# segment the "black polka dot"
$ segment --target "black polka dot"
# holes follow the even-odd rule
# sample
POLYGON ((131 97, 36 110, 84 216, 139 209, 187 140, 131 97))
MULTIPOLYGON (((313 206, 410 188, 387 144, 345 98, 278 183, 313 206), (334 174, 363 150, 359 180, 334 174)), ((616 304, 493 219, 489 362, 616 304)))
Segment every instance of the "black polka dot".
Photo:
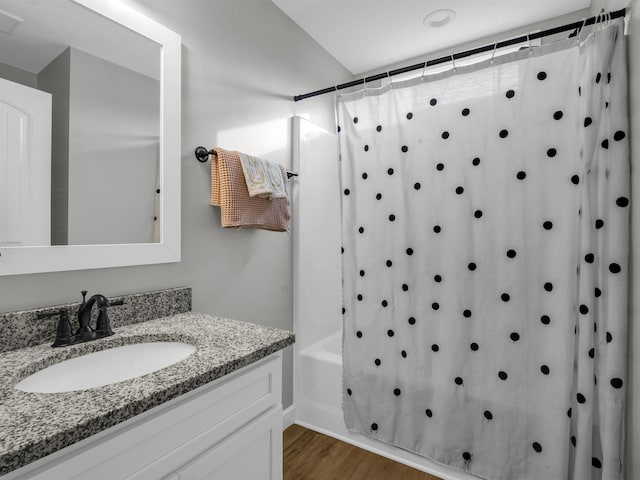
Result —
POLYGON ((510 90, 507 91, 505 95, 506 95, 506 97, 510 99, 514 97, 515 95, 515 91, 510 89, 510 90))
POLYGON ((476 210, 474 213, 474 217, 477 219, 481 218, 483 215, 483 214, 482 210, 476 210))
POLYGON ((503 139, 507 137, 509 133, 508 130, 504 129, 502 129, 499 133, 500 138, 504 138, 503 139))
POLYGON ((457 385, 462 385, 463 383, 463 379, 460 377, 456 377, 455 380, 454 380, 457 385))
POLYGON ((386 308, 388 305, 388 301, 386 300, 382 300, 381 305, 386 308))
POLYGON ((621 268, 619 264, 615 263, 611 263, 609 266, 609 271, 614 274, 616 274, 620 272, 621 270, 621 268))
POLYGON ((435 106, 437 103, 437 99, 433 98, 430 101, 430 105, 433 106, 435 106))
POLYGON ((413 114, 410 112, 406 114, 406 118, 410 120, 413 118, 413 114))
POLYGON ((409 317, 408 322, 410 325, 414 325, 416 322, 416 321, 415 317, 409 317))
POLYGON ((487 420, 491 420, 493 419, 493 415, 490 411, 486 410, 484 412, 484 416, 487 420))
POLYGON ((362 179, 365 180, 368 178, 368 174, 365 172, 363 173, 362 174, 362 179))
POLYGON ((550 370, 548 366, 546 365, 542 365, 540 368, 542 374, 547 375, 550 373, 550 370))
POLYGON ((382 130, 382 126, 380 125, 379 125, 376 127, 376 131, 379 132, 383 131, 382 130))
POLYGON ((462 186, 458 186, 455 191, 458 195, 462 194, 464 192, 464 188, 462 186))
POLYGON ((604 139, 601 143, 602 148, 607 149, 609 148, 609 141, 608 139, 604 139))
POLYGON ((356 335, 358 338, 362 338, 363 334, 361 331, 357 331, 356 334, 356 335))
POLYGON ((337 128, 337 132, 340 133, 341 132, 341 128, 338 124, 337 128))
POLYGON ((421 186, 421 184, 419 183, 415 183, 414 185, 414 189, 416 190, 420 190, 421 186))
POLYGON ((435 302, 433 302, 432 305, 431 304, 433 310, 438 310, 440 307, 439 303, 435 302))
POLYGON ((478 268, 477 267, 476 263, 472 262, 468 264, 468 268, 470 271, 474 271, 478 268))
POLYGON ((548 292, 551 292, 553 289, 553 284, 550 282, 546 282, 544 285, 544 290, 548 292))
POLYGON ((595 257, 593 253, 587 253, 584 258, 585 262, 589 263, 593 263, 595 259, 595 257))
POLYGON ((571 177, 571 181, 574 185, 578 185, 580 180, 579 176, 578 175, 574 175, 571 177))
POLYGON ((462 116, 468 116, 470 113, 470 109, 468 108, 464 108, 461 112, 462 116))
POLYGON ((595 222, 595 227, 596 229, 600 229, 604 227, 604 221, 601 219, 597 219, 595 222))
POLYGON ((363 295, 362 294, 358 294, 357 296, 357 300, 360 301, 364 300, 363 299, 363 295))
POLYGON ((342 308, 342 314, 344 315, 346 312, 346 310, 343 306, 342 308))
POLYGON ((439 163, 436 166, 436 168, 438 171, 442 171, 444 168, 445 167, 443 163, 439 163))
POLYGON ((561 111, 556 111, 555 113, 554 111, 553 117, 555 120, 559 120, 562 119, 563 115, 563 112, 561 111))
POLYGON ((533 442, 532 447, 537 453, 541 453, 543 449, 541 444, 537 442, 533 442))
POLYGON ((425 412, 426 416, 430 418, 431 418, 433 414, 431 410, 430 409, 426 409, 425 412))
POLYGON ((401 356, 404 358, 408 357, 407 356, 407 352, 404 350, 401 351, 401 356))
POLYGON ((508 302, 510 299, 510 295, 507 293, 502 293, 501 296, 501 300, 504 302, 508 302))
POLYGON ((364 233, 364 227, 359 227, 359 230, 358 228, 359 233, 362 233, 360 234, 364 233))
POLYGON ((448 131, 444 131, 443 133, 442 131, 441 137, 444 139, 448 139, 450 135, 448 131))
POLYGON ((516 256, 516 251, 512 249, 509 249, 506 253, 507 257, 510 258, 515 258, 516 256))
POLYGON ((364 270, 360 270, 359 273, 361 277, 364 277, 365 276, 365 272, 364 270))
POLYGON ((542 315, 540 321, 541 319, 541 323, 543 323, 545 325, 549 325, 550 323, 550 317, 547 315, 542 315))
POLYGON ((394 331, 390 329, 387 331, 387 335, 390 337, 393 337, 395 333, 394 332, 394 331))
POLYGON ((620 207, 627 207, 629 204, 629 199, 626 197, 620 197, 616 199, 616 205, 620 207))
POLYGON ((405 145, 401 147, 401 151, 405 153, 408 151, 408 147, 405 145))
POLYGON ((546 79, 547 77, 547 76, 546 72, 542 71, 537 74, 537 76, 538 80, 542 81, 546 79))
POLYGON ((611 73, 609 73, 611 72, 607 73, 607 83, 610 83, 611 81, 611 73))
POLYGON ((353 123, 358 123, 358 117, 354 117, 353 119, 353 123))
POLYGON ((378 430, 378 426, 377 423, 372 423, 371 426, 371 430, 376 431, 378 430))
POLYGON ((437 225, 433 227, 433 231, 436 233, 440 233, 441 231, 441 227, 438 225, 437 225))
POLYGON ((557 149, 553 148, 551 148, 547 150, 547 156, 551 158, 555 157, 557 154, 557 149))
POLYGON ((350 397, 352 394, 352 393, 351 389, 347 389, 347 393, 350 397))
POLYGON ((610 382, 613 388, 619 389, 622 388, 623 384, 623 380, 619 378, 612 378, 610 382))
POLYGON ((598 83, 601 81, 602 75, 601 73, 597 73, 595 80, 597 84, 598 83))
POLYGON ((522 171, 518 171, 516 177, 518 180, 524 180, 526 177, 526 172, 522 171))
POLYGON ((516 332, 512 332, 510 335, 510 339, 515 342, 519 340, 520 339, 520 335, 516 332))
POLYGON ((498 377, 503 381, 507 379, 508 377, 507 373, 503 371, 499 371, 501 372, 498 372, 498 377))
POLYGON ((570 419, 572 416, 572 408, 569 408, 567 412, 567 415, 570 419))
POLYGON ((381 193, 377 193, 376 195, 376 199, 379 200, 383 199, 382 198, 382 194, 381 193))
POLYGON ((580 393, 577 393, 577 397, 576 395, 577 401, 578 403, 583 404, 586 402, 586 399, 584 395, 580 393))
POLYGON ((406 292, 407 290, 408 292, 409 286, 407 284, 403 284, 402 286, 402 290, 406 292))
POLYGON ((479 347, 479 345, 475 342, 474 342, 470 344, 470 349, 473 351, 478 351, 479 347))
POLYGON ((400 396, 401 394, 401 390, 399 388, 395 388, 393 392, 395 396, 400 396))
POLYGON ((410 256, 413 255, 414 251, 412 248, 407 248, 406 250, 406 254, 410 256))
POLYGON ((442 276, 438 274, 434 276, 434 281, 438 283, 440 283, 442 280, 442 276))
POLYGON ((477 157, 472 160, 472 164, 475 166, 478 166, 480 163, 480 158, 477 157))
POLYGON ((584 120, 584 124, 583 122, 584 127, 589 127, 593 122, 593 121, 591 117, 586 117, 584 120))
POLYGON ((364 151, 367 152, 368 152, 369 148, 369 146, 367 145, 364 146, 364 151))
POLYGON ((462 455, 464 460, 467 461, 467 462, 471 460, 472 456, 469 452, 463 452, 463 454, 462 455))
POLYGON ((553 227, 553 223, 550 221, 545 221, 543 224, 543 228, 546 230, 551 230, 553 227))
POLYGON ((573 446, 575 447, 577 443, 577 441, 575 435, 572 435, 570 441, 572 445, 573 446))
POLYGON ((350 194, 350 190, 349 189, 345 189, 344 191, 344 195, 347 196, 350 194))
POLYGON ((615 141, 620 141, 624 139, 626 135, 624 131, 619 130, 615 132, 614 137, 613 137, 615 141))
POLYGON ((595 468, 599 469, 602 467, 602 463, 601 462, 598 458, 594 457, 592 457, 592 466, 595 468))
POLYGON ((386 260, 385 265, 386 263, 386 266, 390 268, 393 264, 391 260, 386 260))
POLYGON ((595 359, 595 349, 593 348, 591 348, 588 353, 588 356, 593 359, 594 357, 595 359))
POLYGON ((472 314, 471 310, 467 309, 466 308, 463 312, 463 316, 466 318, 468 318, 472 316, 472 314))
POLYGON ((438 352, 439 350, 439 346, 437 344, 433 344, 431 347, 432 351, 434 352, 438 352))
POLYGON ((392 168, 388 168, 387 173, 389 175, 393 175, 394 173, 394 169, 392 168))
POLYGON ((586 305, 582 304, 579 306, 579 310, 581 314, 585 315, 589 313, 589 309, 586 305))
POLYGON ((394 214, 390 214, 388 218, 390 222, 396 221, 395 220, 396 218, 394 214))

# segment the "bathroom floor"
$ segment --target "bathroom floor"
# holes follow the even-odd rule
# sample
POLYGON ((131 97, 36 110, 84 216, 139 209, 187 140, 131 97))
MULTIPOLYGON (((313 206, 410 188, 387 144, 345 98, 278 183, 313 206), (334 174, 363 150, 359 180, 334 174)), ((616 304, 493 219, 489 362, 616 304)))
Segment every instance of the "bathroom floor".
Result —
POLYGON ((297 425, 292 425, 284 431, 283 441, 284 449, 284 480, 441 480, 435 477, 365 450, 297 425))

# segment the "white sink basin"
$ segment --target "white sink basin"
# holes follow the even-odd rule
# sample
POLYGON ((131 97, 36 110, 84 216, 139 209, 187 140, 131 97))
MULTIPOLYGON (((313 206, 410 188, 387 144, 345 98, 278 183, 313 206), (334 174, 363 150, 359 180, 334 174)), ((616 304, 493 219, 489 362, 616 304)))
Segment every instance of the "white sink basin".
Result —
POLYGON ((95 352, 60 362, 37 372, 18 383, 15 388, 22 391, 37 393, 54 393, 88 389, 107 385, 138 377, 161 369, 183 360, 194 352, 197 348, 189 344, 176 342, 154 342, 127 345, 95 352))

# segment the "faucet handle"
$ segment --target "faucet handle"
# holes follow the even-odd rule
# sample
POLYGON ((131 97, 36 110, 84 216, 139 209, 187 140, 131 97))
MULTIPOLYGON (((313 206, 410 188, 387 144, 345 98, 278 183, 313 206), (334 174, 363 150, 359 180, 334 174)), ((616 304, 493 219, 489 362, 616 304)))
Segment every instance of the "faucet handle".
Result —
POLYGON ((58 311, 49 313, 38 314, 37 318, 49 318, 55 316, 59 316, 59 319, 56 333, 56 337, 52 347, 67 346, 73 344, 73 337, 71 331, 71 325, 68 318, 68 308, 62 308, 58 311))

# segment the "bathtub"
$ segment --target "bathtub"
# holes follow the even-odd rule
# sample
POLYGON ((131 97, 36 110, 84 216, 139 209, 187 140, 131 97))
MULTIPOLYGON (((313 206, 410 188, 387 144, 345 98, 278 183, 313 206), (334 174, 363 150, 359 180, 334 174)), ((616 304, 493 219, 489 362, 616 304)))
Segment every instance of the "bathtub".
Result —
POLYGON ((342 357, 341 352, 342 332, 338 331, 299 351, 296 366, 296 378, 298 382, 295 393, 296 423, 300 425, 346 442, 446 480, 478 480, 478 478, 452 469, 410 452, 386 444, 357 433, 348 432, 344 423, 341 405, 342 375, 342 357))

